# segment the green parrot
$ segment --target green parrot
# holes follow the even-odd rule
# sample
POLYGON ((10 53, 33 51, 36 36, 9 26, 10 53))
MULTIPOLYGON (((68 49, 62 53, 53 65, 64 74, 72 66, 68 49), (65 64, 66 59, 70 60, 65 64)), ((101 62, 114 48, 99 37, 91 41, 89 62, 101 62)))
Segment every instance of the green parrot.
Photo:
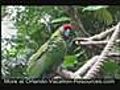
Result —
POLYGON ((31 56, 27 64, 27 70, 26 68, 28 76, 28 77, 33 78, 41 78, 45 75, 49 74, 52 71, 56 70, 58 66, 60 66, 64 59, 64 57, 66 53, 67 49, 66 51, 67 47, 66 46, 66 41, 70 39, 69 37, 70 33, 73 29, 73 26, 70 24, 64 24, 55 31, 48 41, 41 46, 36 53, 31 56))

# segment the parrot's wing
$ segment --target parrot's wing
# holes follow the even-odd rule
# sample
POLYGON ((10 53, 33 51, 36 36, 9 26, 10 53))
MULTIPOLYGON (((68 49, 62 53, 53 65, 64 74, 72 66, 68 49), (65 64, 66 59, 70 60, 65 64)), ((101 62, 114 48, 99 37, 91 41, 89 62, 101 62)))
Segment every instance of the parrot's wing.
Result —
POLYGON ((28 66, 32 66, 30 65, 34 63, 32 62, 37 62, 35 61, 39 59, 37 58, 39 58, 47 51, 48 47, 49 41, 48 41, 40 47, 36 53, 31 56, 28 62, 28 66))
POLYGON ((30 58, 28 64, 29 65, 32 63, 30 62, 35 62, 33 61, 38 60, 38 58, 39 58, 48 50, 49 46, 50 45, 54 43, 54 40, 57 36, 58 38, 59 32, 60 31, 58 31, 54 33, 49 40, 38 49, 37 53, 33 54, 30 58))
POLYGON ((65 51, 66 47, 65 49, 66 46, 64 40, 63 41, 62 37, 58 31, 56 32, 55 32, 49 40, 44 44, 39 48, 41 49, 38 49, 38 51, 30 57, 28 64, 27 73, 29 76, 30 77, 40 77, 45 73, 52 70, 52 68, 59 65, 59 60, 61 63, 61 60, 64 56, 65 51))

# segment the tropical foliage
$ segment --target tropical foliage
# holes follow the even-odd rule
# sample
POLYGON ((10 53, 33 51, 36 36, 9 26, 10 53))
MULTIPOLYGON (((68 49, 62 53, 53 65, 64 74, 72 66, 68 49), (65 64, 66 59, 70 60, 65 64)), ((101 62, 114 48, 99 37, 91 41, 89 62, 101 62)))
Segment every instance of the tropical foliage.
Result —
MULTIPOLYGON (((9 9, 8 6, 2 6, 2 15, 1 17, 3 22, 3 18, 7 17, 11 17, 11 21, 14 21, 14 27, 15 25, 17 31, 16 35, 13 35, 12 38, 2 38, 1 44, 2 43, 6 42, 5 43, 2 48, 2 61, 1 59, 2 67, 1 66, 2 74, 2 78, 22 78, 27 77, 26 72, 26 65, 31 55, 36 52, 36 51, 41 45, 45 43, 56 29, 60 26, 65 23, 70 23, 74 24, 78 26, 78 30, 75 30, 75 34, 73 38, 78 37, 85 37, 92 36, 103 31, 107 28, 109 28, 117 24, 120 20, 120 7, 118 6, 13 6, 13 8, 9 9), (13 15, 13 12, 17 13, 15 14, 17 15, 13 15), (80 27, 81 24, 84 28, 80 27), (10 48, 7 48, 9 44, 10 48), (76 20, 76 16, 77 18, 79 20, 76 20), (87 32, 88 34, 84 33, 87 32)), ((64 69, 66 69, 74 72, 84 64, 85 64, 88 59, 97 54, 100 54, 101 50, 100 48, 80 46, 78 46, 72 43, 68 43, 68 51, 65 57, 65 59, 62 65, 64 69)), ((120 78, 120 61, 116 63, 116 60, 108 58, 108 62, 105 63, 100 74, 100 77, 105 78, 109 78, 107 77, 114 78, 120 78)), ((118 51, 120 54, 120 47, 119 44, 116 48, 115 46, 115 51, 118 51)))

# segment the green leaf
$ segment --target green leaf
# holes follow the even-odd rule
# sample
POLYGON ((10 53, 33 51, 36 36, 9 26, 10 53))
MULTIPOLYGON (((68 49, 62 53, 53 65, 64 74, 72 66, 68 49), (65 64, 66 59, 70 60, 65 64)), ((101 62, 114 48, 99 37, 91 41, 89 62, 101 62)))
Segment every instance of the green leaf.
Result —
POLYGON ((103 13, 103 17, 104 21, 107 25, 111 24, 113 21, 112 15, 109 11, 105 9, 103 13))
POLYGON ((95 6, 88 6, 84 8, 83 8, 82 12, 87 11, 95 11, 105 8, 109 7, 105 5, 103 6, 97 6, 93 5, 95 6))
POLYGON ((96 18, 102 22, 103 22, 108 25, 110 25, 113 21, 112 15, 107 9, 103 9, 101 10, 96 12, 95 15, 96 13, 96 18))
POLYGON ((64 68, 71 67, 75 66, 73 65, 77 63, 76 56, 72 55, 68 55, 64 57, 66 58, 65 59, 63 65, 64 68))
POLYGON ((111 73, 115 73, 115 72, 119 67, 115 62, 109 61, 110 62, 106 62, 104 65, 104 71, 107 72, 111 73))
POLYGON ((66 17, 60 17, 62 18, 58 18, 51 21, 51 23, 55 24, 56 23, 67 22, 71 20, 70 18, 66 17))
POLYGON ((13 48, 9 50, 9 54, 11 57, 15 57, 17 53, 17 50, 14 48, 13 48))

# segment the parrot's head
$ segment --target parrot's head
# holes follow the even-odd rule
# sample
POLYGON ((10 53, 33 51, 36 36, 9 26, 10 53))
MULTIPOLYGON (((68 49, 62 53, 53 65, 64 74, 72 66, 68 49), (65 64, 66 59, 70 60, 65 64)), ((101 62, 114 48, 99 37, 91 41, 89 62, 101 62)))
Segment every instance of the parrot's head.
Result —
POLYGON ((60 31, 62 34, 64 38, 65 39, 69 39, 71 36, 72 31, 73 33, 74 28, 75 27, 70 24, 64 24, 60 29, 60 31))

